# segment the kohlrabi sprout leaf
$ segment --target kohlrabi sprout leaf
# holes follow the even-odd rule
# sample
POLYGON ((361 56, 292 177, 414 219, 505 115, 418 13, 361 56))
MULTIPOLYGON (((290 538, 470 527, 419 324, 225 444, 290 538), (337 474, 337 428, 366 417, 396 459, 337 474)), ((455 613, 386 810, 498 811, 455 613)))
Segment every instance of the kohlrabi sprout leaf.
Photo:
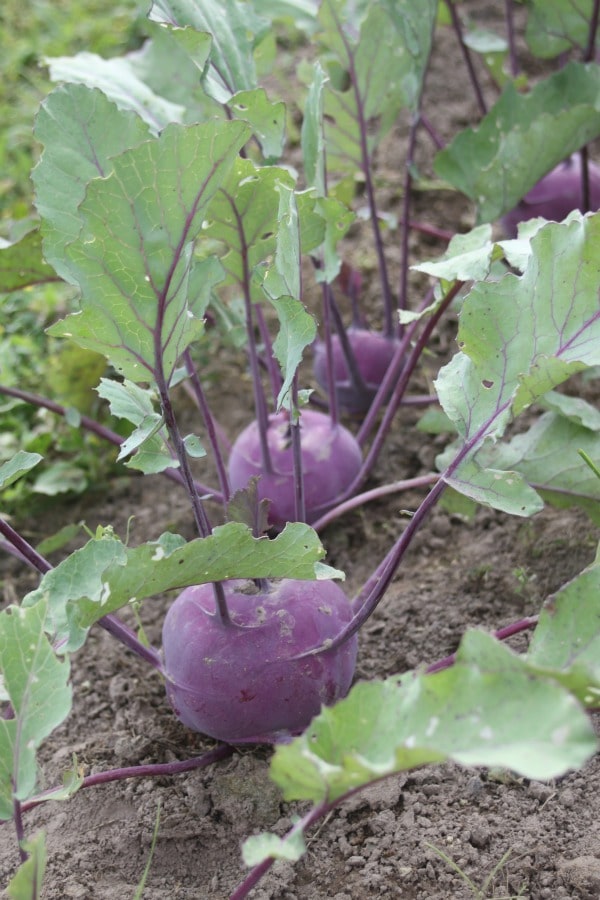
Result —
POLYGON ((578 451, 583 450, 593 459, 600 459, 600 432, 597 427, 592 429, 581 426, 562 415, 549 412, 540 416, 527 431, 516 436, 507 443, 501 442, 483 449, 477 459, 478 464, 505 470, 515 469, 536 491, 547 502, 559 507, 581 506, 596 524, 600 524, 600 481, 581 458, 578 451))
POLYGON ((42 254, 42 237, 39 229, 34 229, 19 240, 13 243, 5 242, 0 239, 0 292, 10 292, 33 285, 57 280, 55 270, 43 261, 42 254))
POLYGON ((600 411, 582 398, 559 393, 555 391, 550 391, 537 402, 545 409, 558 414, 573 424, 594 432, 600 432, 600 411))
POLYGON ((356 4, 343 0, 323 0, 319 10, 320 42, 335 54, 338 65, 329 67, 330 80, 326 86, 324 103, 328 151, 327 166, 331 171, 355 171, 368 165, 361 148, 361 136, 367 139, 369 156, 380 139, 388 132, 403 107, 414 108, 420 96, 423 76, 429 55, 437 5, 433 0, 425 0, 416 5, 410 0, 387 0, 369 5, 365 17, 360 21, 356 4))
POLYGON ((7 886, 7 897, 11 900, 41 900, 43 880, 46 866, 46 849, 44 832, 40 832, 32 838, 24 842, 23 848, 28 855, 27 859, 23 862, 7 886))
POLYGON ((526 95, 519 93, 513 85, 509 84, 498 101, 476 128, 462 130, 448 146, 437 154, 434 165, 437 173, 476 202, 479 222, 492 221, 512 208, 547 172, 572 153, 600 134, 600 66, 570 63, 562 69, 540 82, 526 95))
POLYGON ((600 707, 600 566, 596 563, 584 571, 547 601, 541 613, 527 656, 528 663, 540 672, 560 681, 587 706, 600 707))
POLYGON ((255 538, 249 528, 241 523, 231 522, 215 528, 211 536, 186 543, 182 537, 167 533, 157 540, 131 549, 110 532, 90 541, 45 575, 37 589, 27 595, 23 604, 28 607, 45 597, 49 606, 47 627, 62 651, 74 650, 82 645, 89 627, 103 616, 135 600, 141 600, 162 592, 191 585, 237 578, 273 578, 282 577, 305 580, 339 577, 341 573, 321 564, 325 552, 315 532, 309 526, 292 522, 273 540, 263 537, 255 538))
POLYGON ((593 0, 531 0, 527 3, 528 15, 526 34, 527 43, 533 54, 543 58, 552 58, 564 52, 586 49, 589 39, 594 6, 593 0))
POLYGON ((44 151, 32 174, 36 195, 36 205, 42 220, 43 250, 46 259, 63 279, 72 280, 65 256, 65 246, 78 237, 82 223, 78 208, 84 198, 87 184, 94 178, 104 177, 112 171, 111 157, 140 144, 150 136, 147 126, 134 114, 120 110, 100 90, 92 90, 82 85, 67 84, 57 87, 42 103, 36 121, 35 138, 44 145, 44 151))
POLYGON ((14 712, 14 719, 0 718, 0 819, 9 820, 13 815, 13 798, 23 801, 32 795, 36 785, 37 775, 36 752, 42 742, 67 716, 71 707, 71 689, 68 683, 69 663, 57 658, 44 632, 44 626, 47 614, 46 602, 42 601, 27 608, 11 606, 0 613, 0 680, 14 712))
POLYGON ((273 351, 281 367, 284 378, 277 400, 278 411, 285 402, 295 373, 302 359, 304 350, 315 340, 317 333, 316 321, 299 300, 285 296, 271 300, 277 313, 280 329, 278 334, 273 344, 273 351))
POLYGON ((243 860, 246 865, 252 867, 257 865, 269 858, 297 861, 307 852, 303 832, 299 830, 288 837, 282 838, 272 833, 265 833, 257 835, 253 835, 245 840, 242 847, 243 860))
POLYGON ((501 437, 510 419, 575 372, 600 363, 600 279, 597 263, 597 248, 600 237, 600 215, 573 214, 569 224, 548 223, 533 237, 527 265, 522 275, 508 274, 495 282, 477 282, 463 303, 459 326, 458 343, 461 350, 440 372, 436 385, 441 404, 459 432, 460 448, 453 456, 442 476, 450 486, 474 499, 515 514, 528 514, 535 506, 535 493, 523 483, 523 509, 511 473, 483 471, 477 459, 477 453, 485 443, 501 437))
POLYGON ((168 385, 181 354, 202 331, 203 323, 193 315, 188 298, 188 283, 192 257, 192 243, 201 229, 208 204, 228 172, 248 134, 248 127, 242 122, 212 121, 192 126, 169 125, 159 136, 113 159, 113 172, 105 179, 92 180, 78 212, 84 225, 79 237, 66 248, 70 273, 82 290, 81 310, 51 328, 51 333, 72 338, 82 346, 102 352, 123 375, 133 381, 154 381, 157 372, 161 370, 168 385))
POLYGON ((221 103, 227 102, 233 94, 239 91, 251 90, 257 86, 256 69, 254 59, 254 49, 271 27, 271 22, 257 14, 252 4, 235 0, 154 0, 149 16, 151 20, 179 27, 191 26, 201 32, 205 32, 213 36, 210 57, 212 79, 207 79, 206 86, 210 93, 221 103))
POLYGON ((131 111, 147 124, 154 134, 158 134, 167 124, 184 121, 185 111, 183 107, 155 94, 137 75, 128 57, 115 57, 111 59, 105 59, 93 53, 85 51, 70 57, 45 58, 45 62, 49 68, 50 76, 53 81, 74 83, 86 86, 91 89, 97 88, 122 110, 131 111))
POLYGON ((471 631, 464 636, 453 667, 434 674, 409 674, 400 680, 361 682, 354 686, 347 698, 331 708, 324 708, 300 738, 276 749, 270 772, 287 800, 332 801, 349 791, 383 776, 446 759, 468 766, 502 766, 528 778, 545 779, 556 777, 582 765, 595 751, 597 743, 591 723, 573 696, 556 681, 531 673, 526 661, 483 632, 471 631))
POLYGON ((492 230, 490 224, 484 224, 473 229, 468 233, 455 235, 451 240, 445 253, 438 259, 411 266, 414 270, 423 272, 451 283, 456 280, 465 281, 480 281, 485 279, 489 273, 490 267, 493 260, 501 258, 502 250, 492 241, 492 230))
POLYGON ((10 460, 0 466, 0 490, 4 489, 35 467, 43 458, 40 454, 23 451, 18 451, 10 460))

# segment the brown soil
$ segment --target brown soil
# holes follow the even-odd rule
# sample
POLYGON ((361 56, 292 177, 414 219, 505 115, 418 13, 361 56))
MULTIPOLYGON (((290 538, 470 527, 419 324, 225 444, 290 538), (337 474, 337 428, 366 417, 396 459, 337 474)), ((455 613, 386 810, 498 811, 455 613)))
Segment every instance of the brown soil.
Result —
MULTIPOLYGON (((553 784, 532 782, 500 772, 461 769, 451 765, 429 767, 390 778, 348 801, 310 832, 308 854, 296 865, 278 863, 251 894, 256 900, 384 897, 429 900, 517 896, 539 900, 591 900, 600 896, 600 768, 597 760, 553 784), (464 877, 442 860, 435 848, 451 858, 464 877)), ((147 860, 157 808, 161 804, 160 832, 144 897, 148 900, 226 898, 245 875, 239 849, 243 838, 266 829, 283 835, 306 806, 284 803, 268 775, 269 748, 246 748, 211 768, 174 777, 134 779, 83 791, 67 803, 43 806, 25 815, 26 833, 47 830, 49 864, 42 896, 47 900, 120 900, 132 897, 147 860)), ((402 671, 451 653, 467 627, 494 628, 538 611, 543 600, 592 560, 599 535, 581 512, 548 509, 530 520, 516 520, 482 508, 471 522, 438 509, 416 539, 384 602, 361 633, 357 678, 366 679, 402 671)), ((74 708, 68 720, 43 746, 43 779, 48 786, 58 783, 74 752, 88 774, 116 767, 186 759, 210 749, 214 743, 182 727, 171 713, 159 678, 100 629, 94 629, 86 646, 73 659, 74 708)), ((90 527, 111 523, 124 536, 129 516, 135 514, 131 541, 138 543, 169 529, 194 536, 186 495, 158 477, 118 479, 106 485, 102 496, 73 502, 23 526, 33 543, 66 522, 84 519, 90 527)), ((401 510, 414 509, 422 497, 412 493, 370 504, 329 526, 322 535, 330 563, 346 570, 348 595, 355 594, 407 521, 401 510)), ((444 35, 428 83, 429 113, 445 137, 477 115, 451 35, 444 35)), ((372 478, 373 485, 429 472, 441 442, 414 430, 417 412, 403 410, 372 478)), ((248 405, 240 409, 238 373, 230 379, 222 356, 210 388, 210 400, 230 438, 248 420, 248 405)), ((453 196, 417 195, 414 217, 441 227, 463 229, 471 224, 469 205, 453 196)), ((379 169, 389 187, 383 190, 384 204, 397 209, 403 146, 401 128, 382 152, 379 169)), ((450 319, 432 345, 433 353, 419 373, 413 391, 423 392, 452 348, 456 322, 450 319)), ((13 602, 36 582, 11 559, 2 561, 4 602, 13 602)), ((0 875, 5 881, 18 862, 14 830, 7 824, 0 830, 0 875)), ((169 599, 164 597, 148 602, 142 614, 150 639, 159 645, 161 624, 169 599)), ((367 229, 356 229, 347 245, 366 272, 373 260, 367 229)), ((415 237, 411 251, 414 260, 438 254, 439 247, 415 237)), ((185 395, 178 398, 183 416, 193 415, 185 395)), ((426 170, 430 156, 428 148, 417 162, 426 170)), ((522 636, 512 646, 523 649, 527 639, 522 636)))

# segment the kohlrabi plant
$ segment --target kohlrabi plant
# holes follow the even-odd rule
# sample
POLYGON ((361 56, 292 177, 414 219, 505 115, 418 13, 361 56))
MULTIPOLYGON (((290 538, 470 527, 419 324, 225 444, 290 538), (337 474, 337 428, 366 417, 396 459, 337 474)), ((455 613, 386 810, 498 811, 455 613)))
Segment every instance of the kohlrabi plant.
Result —
MULTIPOLYGON (((56 87, 43 103, 34 128, 43 153, 32 175, 40 227, 2 250, 4 287, 16 265, 53 277, 74 287, 79 309, 51 326, 50 334, 106 358, 107 369, 96 390, 114 417, 128 424, 126 438, 54 401, 6 384, 0 391, 42 407, 118 447, 118 461, 145 474, 163 473, 185 491, 197 536, 191 542, 169 531, 133 548, 105 526, 54 568, 7 519, 0 519, 3 548, 40 573, 39 586, 0 614, 0 817, 14 823, 22 864, 11 883, 12 896, 35 896, 43 871, 44 843, 27 841, 24 814, 33 804, 62 799, 101 780, 183 771, 223 760, 237 743, 275 743, 272 773, 285 798, 315 804, 284 839, 258 835, 244 847, 252 872, 231 896, 245 898, 275 857, 299 858, 306 828, 352 792, 401 770, 441 761, 508 768, 528 778, 553 778, 583 764, 598 746, 586 710, 595 707, 600 689, 599 568, 594 564, 548 602, 541 614, 502 626, 494 635, 469 630, 453 656, 413 671, 353 685, 358 632, 381 602, 412 540, 438 502, 457 496, 510 514, 530 517, 547 503, 578 504, 600 522, 600 482, 576 451, 600 459, 600 423, 597 411, 578 397, 556 391, 567 379, 600 366, 600 214, 581 213, 595 204, 594 172, 584 147, 600 133, 600 69, 594 61, 598 3, 583 4, 585 27, 560 16, 561 3, 528 2, 530 48, 541 32, 563 35, 552 53, 579 55, 531 87, 519 76, 509 2, 506 41, 464 25, 454 2, 349 2, 154 0, 145 47, 120 59, 106 60, 87 54, 48 61, 56 87), (98 624, 161 675, 169 704, 184 725, 221 742, 210 754, 188 761, 83 777, 75 767, 59 789, 40 791, 36 753, 44 740, 68 715, 72 701, 68 660, 98 624), (436 326, 459 306, 458 351, 439 371, 423 425, 447 431, 448 443, 429 475, 362 493, 436 326), (335 582, 343 574, 326 565, 318 532, 349 509, 406 486, 430 488, 401 534, 352 599, 335 582), (427 287, 419 297, 409 296, 411 206, 417 141, 424 132, 435 147, 435 176, 474 201, 474 228, 449 237, 440 257, 411 262, 427 287), (472 81, 482 119, 443 146, 422 108, 437 28, 453 27, 472 81), (314 59, 302 88, 301 173, 289 164, 285 139, 286 104, 270 97, 260 83, 272 37, 271 24, 293 16, 309 36, 314 59), (236 386, 249 423, 226 454, 207 398, 202 359, 213 359, 216 336, 238 349, 250 375, 236 386), (583 191, 562 222, 534 219, 508 240, 495 239, 493 223, 537 191, 537 182, 575 153, 583 191), (403 175, 398 237, 377 205, 377 148, 404 116, 409 134, 397 161, 403 175), (364 309, 363 275, 344 255, 344 237, 364 215, 372 232, 381 304, 364 309), (117 616, 119 609, 168 591, 178 592, 165 617, 161 649, 149 646, 117 616), (183 431, 175 390, 182 382, 199 407, 198 431, 183 431), (510 635, 535 628, 527 654, 516 654, 501 642, 510 635), (389 262, 391 241, 400 241, 399 281, 392 285, 389 262), (320 404, 303 358, 314 348, 320 404), (218 484, 200 482, 206 455, 211 455, 218 484), (482 71, 500 93, 488 109, 482 71), (511 425, 525 411, 534 412, 518 432, 511 425), (364 190, 365 211, 354 193, 356 183, 364 190)), ((21 450, 0 468, 0 488, 14 484, 39 464, 42 455, 21 450)))

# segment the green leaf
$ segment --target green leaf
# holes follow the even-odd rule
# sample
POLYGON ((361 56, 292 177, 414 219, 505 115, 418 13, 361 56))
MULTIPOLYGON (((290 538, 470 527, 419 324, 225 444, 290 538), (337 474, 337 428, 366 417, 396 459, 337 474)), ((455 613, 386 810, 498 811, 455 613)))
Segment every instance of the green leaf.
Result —
POLYGON ((358 22, 355 4, 342 0, 324 0, 319 9, 319 23, 322 30, 318 37, 335 55, 342 70, 335 79, 333 67, 329 70, 330 80, 326 86, 324 102, 329 169, 343 172, 360 170, 364 163, 361 147, 361 119, 363 132, 368 134, 368 155, 389 130, 403 107, 415 110, 421 93, 422 81, 429 55, 437 2, 427 0, 416 5, 409 0, 390 0, 370 5, 362 22, 358 22))
POLYGON ((54 496, 71 491, 82 493, 88 487, 88 481, 84 471, 74 463, 60 460, 49 465, 36 479, 33 485, 33 491, 48 496, 54 496))
POLYGON ((600 238, 600 215, 585 216, 575 213, 568 225, 549 223, 534 235, 525 271, 522 275, 508 274, 498 281, 476 283, 464 302, 461 312, 458 341, 461 351, 440 371, 436 386, 441 404, 459 432, 461 447, 450 462, 445 458, 446 470, 442 476, 449 485, 481 502, 519 514, 528 514, 536 505, 531 489, 523 486, 523 512, 513 479, 504 473, 486 474, 480 467, 477 454, 485 443, 501 437, 510 419, 571 374, 600 362, 600 310, 597 300, 600 282, 597 264, 597 243, 600 238))
POLYGON ((31 796, 36 786, 37 775, 36 752, 42 742, 67 716, 71 707, 71 689, 68 684, 69 662, 58 660, 44 632, 47 610, 44 600, 27 608, 11 606, 0 613, 0 674, 3 685, 15 715, 13 719, 0 719, 0 819, 11 819, 13 814, 13 798, 23 801, 31 796))
POLYGON ((456 281, 484 280, 488 275, 492 261, 501 257, 502 253, 492 240, 492 230, 490 225, 484 224, 473 229, 468 233, 455 235, 451 240, 445 253, 436 260, 424 262, 410 267, 415 270, 426 273, 449 282, 456 281))
POLYGON ((547 601, 541 613, 527 656, 530 666, 540 672, 556 679, 566 686, 585 705, 595 707, 600 706, 600 566, 596 563, 584 571, 547 601))
POLYGON ((600 411, 581 398, 559 393, 555 391, 550 391, 539 400, 539 404, 545 409, 558 414, 572 423, 585 429, 596 432, 600 431, 600 411))
POLYGON ((250 125, 261 147, 264 156, 269 162, 280 158, 283 152, 285 140, 285 122, 286 110, 283 101, 271 101, 263 88, 256 88, 252 90, 238 92, 228 101, 227 106, 235 118, 245 121, 250 125))
POLYGON ((60 85, 42 103, 36 120, 35 138, 45 146, 41 158, 32 174, 36 195, 36 205, 42 221, 43 248, 45 257, 63 279, 71 280, 64 247, 78 236, 82 223, 79 207, 84 198, 87 184, 94 178, 104 177, 112 171, 111 157, 139 144, 149 136, 148 127, 134 114, 119 110, 102 92, 79 85, 60 85))
POLYGON ((79 345, 103 352, 116 368, 132 381, 152 381, 160 365, 169 383, 180 355, 204 327, 192 314, 186 297, 191 263, 191 243, 201 228, 208 205, 248 135, 248 126, 239 122, 214 121, 189 127, 170 125, 158 137, 113 159, 113 172, 105 179, 92 181, 78 212, 84 224, 80 236, 66 248, 70 271, 82 290, 81 310, 51 328, 50 333, 73 338, 79 345))
POLYGON ((23 451, 18 451, 9 461, 0 466, 0 489, 7 487, 36 466, 43 458, 40 454, 23 451))
POLYGON ((306 580, 340 577, 341 573, 318 564, 325 552, 315 532, 308 526, 298 523, 289 524, 274 540, 253 537, 251 530, 243 524, 232 522, 215 528, 209 537, 186 542, 179 536, 166 533, 157 540, 129 549, 113 533, 104 533, 72 554, 43 577, 38 588, 26 596, 24 603, 27 607, 46 597, 49 605, 48 628, 63 650, 74 650, 83 644, 89 627, 101 617, 126 605, 168 590, 192 585, 237 578, 292 578, 306 580))
POLYGON ((288 297, 280 297, 272 301, 279 320, 280 330, 273 344, 273 351, 282 369, 284 380, 277 399, 277 409, 279 410, 285 402, 295 373, 302 359, 303 351, 315 340, 317 333, 316 321, 299 300, 288 297))
POLYGON ((7 897, 11 900, 40 900, 43 880, 46 867, 46 849, 44 832, 40 832, 31 839, 23 842, 23 848, 29 856, 21 865, 7 886, 7 897))
POLYGON ((276 186, 279 193, 278 220, 274 263, 269 269, 265 278, 264 288, 272 299, 287 296, 299 302, 301 293, 300 240, 297 203, 293 187, 279 181, 276 186))
POLYGON ((153 134, 158 134, 168 123, 183 122, 185 109, 155 94, 137 75, 129 59, 122 56, 106 59, 90 52, 84 51, 70 57, 45 58, 44 62, 48 65, 51 79, 56 82, 68 82, 81 85, 91 89, 98 89, 121 110, 135 113, 151 130, 153 134))
POLYGON ((202 458, 206 456, 206 452, 199 439, 196 435, 190 434, 184 437, 184 444, 186 452, 191 458, 202 458))
POLYGON ((101 378, 96 390, 99 396, 108 401, 111 413, 114 417, 124 419, 138 426, 149 416, 155 413, 154 402, 157 394, 151 389, 143 388, 126 379, 122 382, 106 378, 101 378))
POLYGON ((0 240, 0 292, 11 292, 29 286, 57 280, 54 269, 43 261, 42 254, 42 239, 39 229, 34 229, 19 240, 13 243, 5 242, 0 240))
POLYGON ((306 184, 310 187, 314 187, 319 196, 326 196, 326 174, 325 141, 323 111, 323 93, 327 78, 319 61, 314 66, 312 79, 305 103, 301 132, 301 143, 306 184))
POLYGON ((592 0, 528 0, 528 15, 526 33, 527 44, 532 52, 539 57, 551 58, 572 50, 584 50, 587 46, 594 5, 592 0))
POLYGON ((527 431, 514 437, 511 441, 487 447, 478 457, 478 463, 507 470, 516 469, 545 501, 559 507, 581 506, 596 524, 600 524, 600 481, 582 460, 579 454, 580 449, 593 458, 600 458, 600 433, 577 424, 561 415, 548 412, 538 418, 527 431))
POLYGON ((300 799, 331 802, 348 791, 385 776, 429 763, 449 760, 468 766, 501 766, 529 778, 542 779, 553 778, 581 765, 594 753, 597 743, 590 721, 573 697, 558 683, 532 673, 524 660, 483 632, 470 631, 463 637, 454 667, 434 674, 409 674, 400 681, 364 682, 357 684, 345 699, 332 708, 325 708, 300 738, 276 749, 272 764, 272 775, 287 800, 300 799))
POLYGON ((571 63, 540 82, 525 96, 510 83, 498 101, 476 128, 462 130, 448 146, 436 156, 434 167, 437 173, 477 203, 479 223, 491 221, 510 209, 548 172, 562 160, 600 134, 600 67, 594 64, 571 63))
POLYGON ((236 91, 251 90, 257 86, 256 69, 254 59, 254 49, 271 27, 271 22, 257 14, 251 4, 238 2, 238 0, 154 0, 149 16, 152 20, 180 27, 191 26, 198 31, 209 33, 212 37, 210 57, 212 78, 206 80, 206 86, 213 97, 221 103, 226 103, 236 91))
POLYGON ((306 846, 303 833, 299 830, 289 836, 282 838, 272 833, 264 833, 251 836, 245 840, 242 846, 242 854, 244 863, 251 867, 258 865, 267 859, 282 859, 294 862, 300 859, 306 851, 306 846))

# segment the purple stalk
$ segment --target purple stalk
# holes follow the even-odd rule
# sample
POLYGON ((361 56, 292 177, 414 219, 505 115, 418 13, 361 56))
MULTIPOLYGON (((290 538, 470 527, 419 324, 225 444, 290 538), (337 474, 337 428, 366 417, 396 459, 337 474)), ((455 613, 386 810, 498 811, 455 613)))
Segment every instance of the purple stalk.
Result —
MULTIPOLYGON (((538 624, 539 616, 528 617, 497 630, 493 634, 494 638, 501 641, 534 627, 538 624)), ((427 674, 432 674, 450 667, 456 662, 456 654, 452 654, 432 664, 425 670, 427 674)))
MULTIPOLYGON (((44 408, 64 418, 67 414, 67 408, 49 399, 31 392, 16 388, 0 385, 0 394, 14 397, 39 408, 44 408)), ((84 429, 93 433, 119 448, 124 440, 122 436, 87 416, 80 414, 80 424, 84 429)), ((182 486, 185 482, 180 472, 175 469, 166 469, 161 474, 182 486)), ((199 493, 208 494, 218 502, 223 499, 214 491, 201 483, 195 482, 196 489, 199 493)))
MULTIPOLYGON (((164 672, 160 656, 156 650, 141 643, 131 629, 123 623, 113 614, 109 614, 98 620, 98 624, 115 637, 131 650, 163 674, 164 672)), ((33 568, 43 575, 52 569, 51 564, 32 547, 9 523, 0 518, 0 533, 4 535, 8 542, 14 546, 22 558, 33 568)))
POLYGON ((452 238, 454 236, 452 232, 430 225, 426 223, 417 222, 410 219, 408 224, 410 228, 423 234, 446 242, 449 242, 452 238))
POLYGON ((23 846, 25 836, 22 818, 23 805, 20 802, 15 795, 15 786, 13 782, 13 820, 18 844, 21 863, 27 862, 28 855, 23 846))
POLYGON ((333 352, 331 312, 330 296, 332 292, 330 284, 324 282, 322 286, 322 294, 323 314, 326 360, 327 385, 329 406, 329 413, 333 428, 339 423, 339 413, 338 398, 335 381, 335 376, 333 358, 333 352))
MULTIPOLYGON (((136 777, 153 777, 170 776, 205 767, 228 758, 233 755, 235 748, 227 744, 221 744, 202 756, 186 760, 167 763, 142 765, 120 768, 97 773, 87 776, 82 781, 79 790, 90 787, 136 777)), ((29 811, 44 802, 47 795, 52 793, 57 789, 53 788, 22 804, 22 811, 29 811)))
POLYGON ((482 115, 487 114, 487 108, 475 69, 469 49, 465 43, 460 19, 454 4, 454 0, 445 0, 450 13, 453 27, 457 37, 474 91, 479 108, 482 115))
POLYGON ((515 79, 519 72, 519 66, 516 49, 514 22, 514 11, 513 0, 504 0, 505 4, 505 17, 507 29, 507 37, 509 48, 509 57, 511 76, 515 79))
POLYGON ((587 63, 594 61, 596 49, 596 37, 600 15, 600 0, 594 0, 594 4, 590 21, 590 25, 588 35, 588 42, 584 54, 583 61, 587 63))
MULTIPOLYGON (((589 63, 594 61, 596 52, 596 36, 600 14, 600 0, 594 0, 588 35, 588 41, 584 52, 583 59, 583 63, 589 63)), ((584 212, 590 210, 591 206, 589 168, 589 155, 587 145, 580 149, 582 189, 581 187, 582 199, 582 203, 584 212)))
MULTIPOLYGON (((405 164, 401 221, 402 225, 401 234, 401 269, 398 302, 398 309, 405 309, 407 305, 408 291, 408 278, 409 268, 408 264, 409 254, 409 220, 412 185, 412 168, 416 143, 417 133, 420 121, 420 115, 416 114, 412 119, 409 131, 407 153, 405 164)), ((401 337, 405 327, 398 323, 396 327, 396 334, 401 337)))
POLYGON ((374 489, 355 495, 345 502, 338 504, 332 509, 320 517, 312 526, 315 531, 321 531, 333 521, 345 514, 369 502, 389 495, 427 486, 436 482, 440 476, 436 473, 407 479, 384 485, 374 489))
POLYGON ((231 493, 227 472, 217 435, 213 418, 199 377, 188 348, 183 355, 184 361, 190 380, 194 395, 203 418, 217 469, 218 478, 224 504, 230 499, 231 493))
POLYGON ((374 239, 374 243, 377 256, 384 308, 384 332, 387 337, 394 337, 395 327, 393 312, 394 307, 391 292, 378 213, 372 174, 371 158, 369 153, 367 141, 367 125, 364 108, 363 99, 360 93, 353 53, 333 5, 330 10, 335 17, 339 35, 344 45, 348 59, 348 71, 355 99, 358 117, 360 140, 361 168, 364 178, 374 239))
POLYGON ((441 138, 428 118, 421 112, 420 122, 438 150, 442 150, 445 146, 445 141, 441 138))
POLYGON ((294 479, 294 508, 295 520, 299 522, 306 522, 306 512, 301 443, 301 413, 298 417, 298 381, 296 372, 292 380, 291 397, 292 411, 289 420, 290 437, 292 446, 294 479))
POLYGON ((333 317, 335 326, 335 330, 339 338, 341 347, 346 364, 350 381, 355 392, 359 396, 367 390, 367 387, 359 369, 355 354, 350 343, 347 333, 347 330, 342 318, 331 289, 328 292, 329 307, 333 317))
POLYGON ((256 315, 260 336, 265 348, 264 357, 264 363, 267 370, 270 382, 273 401, 273 405, 276 406, 279 393, 283 383, 280 370, 278 366, 273 352, 271 339, 261 306, 257 303, 254 308, 256 315))

